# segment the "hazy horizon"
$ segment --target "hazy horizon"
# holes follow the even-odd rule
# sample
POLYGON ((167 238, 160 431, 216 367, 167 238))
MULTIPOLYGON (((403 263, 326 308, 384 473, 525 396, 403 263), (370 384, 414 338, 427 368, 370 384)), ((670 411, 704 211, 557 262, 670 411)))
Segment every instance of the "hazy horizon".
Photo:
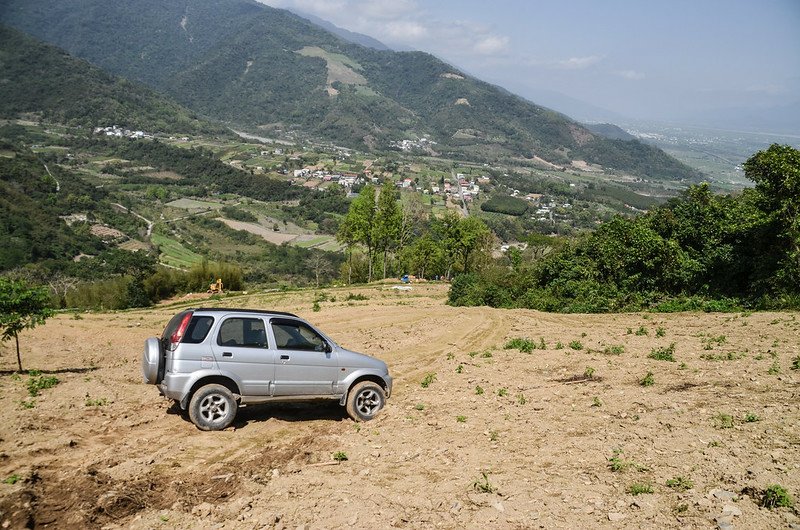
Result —
POLYGON ((800 2, 789 0, 768 0, 760 2, 714 0, 655 2, 573 0, 567 4, 552 0, 542 1, 504 0, 494 3, 448 0, 259 0, 269 5, 313 14, 342 28, 374 37, 392 48, 427 51, 479 78, 580 119, 653 121, 733 128, 750 124, 753 129, 800 133, 800 2))

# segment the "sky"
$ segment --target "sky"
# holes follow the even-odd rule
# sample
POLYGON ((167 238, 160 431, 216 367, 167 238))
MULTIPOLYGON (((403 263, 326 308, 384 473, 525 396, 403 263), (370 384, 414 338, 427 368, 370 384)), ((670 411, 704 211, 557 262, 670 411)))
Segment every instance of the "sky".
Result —
POLYGON ((269 5, 313 14, 348 30, 368 35, 395 49, 413 49, 428 52, 481 79, 503 87, 537 103, 572 107, 574 118, 590 118, 589 114, 636 120, 674 122, 731 111, 780 114, 787 105, 800 114, 800 0, 493 0, 260 0, 269 5))

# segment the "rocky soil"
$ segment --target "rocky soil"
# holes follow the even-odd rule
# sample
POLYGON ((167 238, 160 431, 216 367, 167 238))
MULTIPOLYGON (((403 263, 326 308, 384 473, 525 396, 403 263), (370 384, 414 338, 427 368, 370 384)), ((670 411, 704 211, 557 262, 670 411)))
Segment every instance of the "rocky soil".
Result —
POLYGON ((213 528, 736 528, 800 528, 800 520, 793 508, 760 506, 765 488, 778 483, 800 504, 800 371, 791 367, 800 353, 800 323, 796 313, 557 315, 531 311, 446 307, 446 286, 417 284, 407 293, 384 286, 327 290, 319 312, 311 311, 315 292, 257 294, 136 311, 58 316, 20 337, 25 367, 41 370, 41 375, 15 374, 16 359, 8 342, 0 350, 0 527, 213 528), (276 309, 297 312, 345 346, 386 360, 395 378, 395 390, 379 419, 354 424, 337 404, 261 405, 241 409, 233 428, 220 432, 201 432, 152 386, 141 383, 139 360, 144 339, 160 333, 172 314, 188 304, 276 309), (503 347, 513 338, 529 338, 535 347, 530 353, 503 347), (32 396, 27 388, 42 378, 56 377, 59 383, 32 396), (350 292, 367 296, 367 301, 345 300, 350 292))

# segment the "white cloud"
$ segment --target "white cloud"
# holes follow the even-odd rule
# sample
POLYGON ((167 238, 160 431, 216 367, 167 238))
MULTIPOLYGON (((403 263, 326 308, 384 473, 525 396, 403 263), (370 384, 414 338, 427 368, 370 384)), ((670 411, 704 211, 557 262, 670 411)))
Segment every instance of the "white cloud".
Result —
POLYGON ((474 50, 481 55, 496 55, 505 52, 508 48, 509 38, 504 36, 489 35, 479 39, 474 46, 474 50))
POLYGON ((391 21, 385 24, 384 29, 380 34, 386 35, 393 40, 411 44, 425 38, 429 33, 428 28, 418 22, 406 20, 399 20, 397 21, 391 21))
POLYGON ((557 68, 571 70, 582 70, 600 62, 603 58, 602 56, 592 55, 593 56, 577 57, 572 57, 567 59, 556 61, 553 65, 557 68))
POLYGON ((371 0, 359 2, 357 5, 352 6, 353 12, 357 13, 361 16, 368 19, 396 19, 399 17, 404 17, 419 11, 418 3, 414 0, 371 0))
POLYGON ((615 73, 624 79, 633 80, 643 80, 646 76, 644 73, 633 70, 622 70, 615 73))

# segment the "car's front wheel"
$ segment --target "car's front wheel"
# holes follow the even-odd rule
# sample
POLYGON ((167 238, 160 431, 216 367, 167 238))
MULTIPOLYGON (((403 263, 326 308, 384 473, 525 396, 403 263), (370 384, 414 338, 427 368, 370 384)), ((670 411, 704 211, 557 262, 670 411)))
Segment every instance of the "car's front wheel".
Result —
POLYGON ((198 389, 194 394, 189 405, 189 415, 192 422, 201 430, 207 431, 224 429, 232 423, 238 410, 238 404, 231 391, 224 386, 216 384, 208 384, 198 389))
POLYGON ((368 421, 374 418, 384 406, 385 402, 385 391, 381 386, 371 381, 362 381, 351 388, 347 398, 346 407, 348 415, 355 421, 368 421))

